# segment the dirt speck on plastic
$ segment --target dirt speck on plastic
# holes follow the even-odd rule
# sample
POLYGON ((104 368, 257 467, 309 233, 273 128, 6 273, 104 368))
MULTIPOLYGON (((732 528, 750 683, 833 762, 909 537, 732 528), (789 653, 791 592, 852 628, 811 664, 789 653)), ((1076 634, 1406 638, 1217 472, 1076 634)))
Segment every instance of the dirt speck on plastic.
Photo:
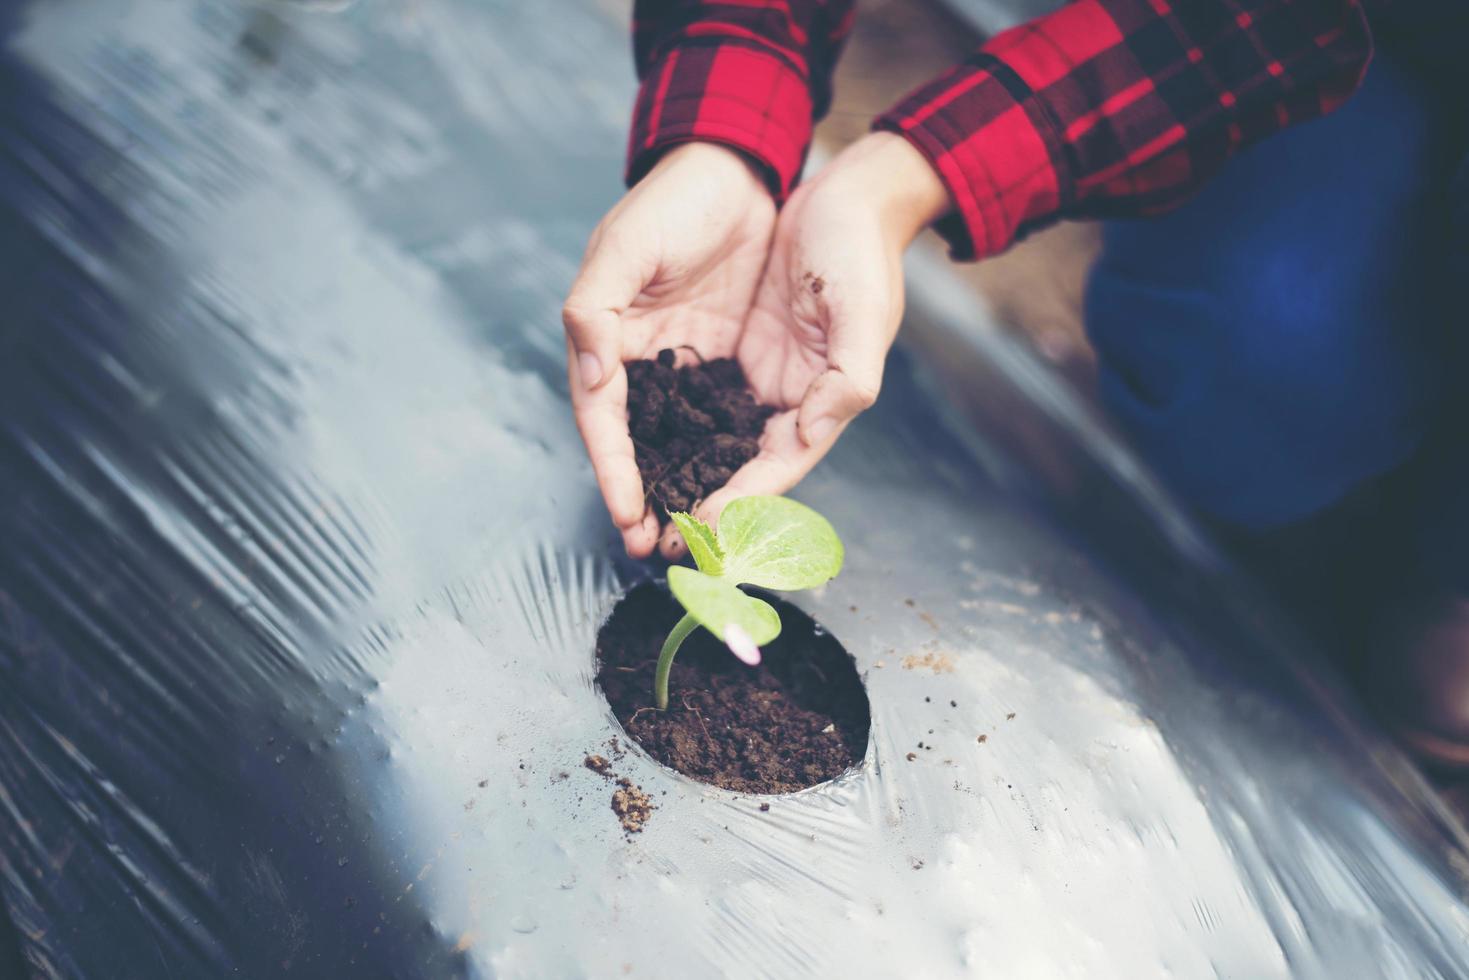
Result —
MULTIPOLYGON (((641 832, 656 807, 649 795, 626 777, 620 776, 612 770, 612 763, 605 757, 599 754, 588 754, 583 761, 584 767, 610 780, 614 780, 618 788, 612 793, 611 808, 616 815, 624 831, 629 834, 641 832)), ((614 738, 612 744, 616 753, 621 757, 621 747, 614 738)))
POLYGON ((651 799, 642 789, 624 777, 617 780, 619 788, 613 793, 611 808, 617 815, 624 830, 629 833, 640 833, 655 807, 651 799))
POLYGON ((951 656, 943 652, 925 652, 927 653, 905 656, 900 663, 903 669, 911 670, 926 669, 935 674, 952 673, 955 669, 955 665, 951 656))

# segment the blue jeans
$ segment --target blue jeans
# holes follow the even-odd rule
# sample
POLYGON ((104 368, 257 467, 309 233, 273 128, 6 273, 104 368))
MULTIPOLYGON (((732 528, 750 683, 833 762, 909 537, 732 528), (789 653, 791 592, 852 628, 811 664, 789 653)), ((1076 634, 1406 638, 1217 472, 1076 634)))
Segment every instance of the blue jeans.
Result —
POLYGON ((1371 480, 1413 465, 1415 490, 1398 505, 1406 553, 1436 582, 1469 592, 1469 415, 1464 398, 1469 301, 1463 272, 1453 273, 1450 188, 1457 142, 1433 90, 1380 54, 1358 93, 1335 113, 1277 135, 1235 157, 1187 204, 1159 218, 1107 223, 1103 251, 1086 290, 1086 323, 1101 363, 1100 390, 1106 406, 1163 478, 1203 516, 1226 528, 1263 533, 1313 519, 1371 480))

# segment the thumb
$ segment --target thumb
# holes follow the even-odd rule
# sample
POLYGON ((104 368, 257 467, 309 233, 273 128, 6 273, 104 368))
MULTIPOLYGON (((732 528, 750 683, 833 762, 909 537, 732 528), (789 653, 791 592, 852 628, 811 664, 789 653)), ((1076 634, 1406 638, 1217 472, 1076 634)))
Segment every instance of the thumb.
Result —
POLYGON ((809 385, 799 408, 797 426, 802 442, 815 447, 840 427, 874 404, 880 391, 885 358, 890 339, 875 317, 868 322, 849 322, 833 330, 828 356, 828 368, 809 385))
POLYGON ((629 257, 630 251, 618 247, 605 236, 592 244, 563 306, 562 319, 577 367, 576 375, 586 390, 595 390, 611 377, 621 359, 621 315, 639 294, 646 283, 637 262, 629 257))

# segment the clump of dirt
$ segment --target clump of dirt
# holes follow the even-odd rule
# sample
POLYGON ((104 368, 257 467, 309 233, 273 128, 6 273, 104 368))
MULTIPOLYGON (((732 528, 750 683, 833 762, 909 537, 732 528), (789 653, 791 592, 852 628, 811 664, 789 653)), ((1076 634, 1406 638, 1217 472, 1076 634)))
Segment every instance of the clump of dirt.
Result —
POLYGON ((618 816, 624 830, 628 833, 640 833, 647 820, 651 817, 654 805, 650 797, 639 787, 633 784, 629 779, 622 777, 617 780, 619 788, 614 793, 612 799, 612 809, 618 816))
POLYGON ((723 485, 758 452, 758 440, 775 408, 758 404, 737 361, 726 357, 675 368, 675 351, 664 348, 655 359, 627 362, 629 426, 645 491, 662 523, 667 523, 667 511, 688 511, 723 485))
POLYGON ((699 781, 743 793, 790 793, 834 778, 862 761, 870 727, 870 707, 854 662, 837 641, 794 606, 767 594, 760 595, 778 608, 783 625, 781 637, 762 648, 762 664, 754 669, 739 662, 707 630, 696 630, 682 646, 671 672, 669 710, 659 713, 652 705, 653 676, 660 646, 683 611, 663 587, 646 583, 632 590, 613 611, 598 635, 598 683, 624 730, 658 761, 699 781))
MULTIPOLYGON (((612 769, 610 760, 599 754, 588 754, 582 762, 586 768, 610 780, 614 780, 619 788, 612 795, 611 806, 625 832, 629 834, 640 833, 656 807, 651 798, 638 786, 625 777, 619 777, 612 769)), ((612 744, 616 753, 621 754, 621 747, 614 738, 612 744)))

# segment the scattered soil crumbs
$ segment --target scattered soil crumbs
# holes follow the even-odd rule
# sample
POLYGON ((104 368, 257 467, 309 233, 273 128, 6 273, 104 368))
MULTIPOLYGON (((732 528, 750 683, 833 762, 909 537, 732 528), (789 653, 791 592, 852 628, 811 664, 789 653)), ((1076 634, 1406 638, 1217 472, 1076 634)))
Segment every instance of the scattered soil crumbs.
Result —
POLYGON ((645 823, 651 816, 654 805, 648 795, 640 788, 624 777, 617 780, 619 788, 614 793, 612 799, 612 809, 618 816, 624 830, 629 833, 640 833, 645 823))
MULTIPOLYGON (((615 779, 618 788, 612 795, 611 808, 618 817, 624 831, 629 834, 640 833, 656 806, 644 791, 625 777, 618 777, 611 769, 611 763, 603 755, 591 754, 584 758, 584 767, 608 779, 615 779)), ((621 750, 620 744, 616 749, 621 750)))
POLYGON ((691 511, 695 504, 723 486, 737 470, 758 453, 758 439, 775 408, 757 403, 736 360, 725 358, 674 368, 675 352, 666 348, 654 359, 627 363, 629 426, 644 487, 662 524, 667 522, 667 511, 691 511))
POLYGON ((699 781, 743 793, 788 793, 827 781, 858 764, 865 753, 871 721, 867 698, 853 661, 839 643, 794 606, 765 593, 760 594, 778 609, 784 626, 780 638, 762 648, 762 664, 756 669, 741 664, 706 630, 696 630, 682 646, 671 672, 669 710, 660 713, 652 707, 653 674, 661 642, 683 612, 663 587, 646 583, 632 590, 613 611, 598 636, 598 683, 624 730, 658 761, 699 781))
POLYGON ((921 655, 910 655, 903 658, 901 665, 906 670, 926 669, 931 671, 935 674, 952 673, 955 668, 953 660, 948 653, 940 652, 928 652, 921 655))

